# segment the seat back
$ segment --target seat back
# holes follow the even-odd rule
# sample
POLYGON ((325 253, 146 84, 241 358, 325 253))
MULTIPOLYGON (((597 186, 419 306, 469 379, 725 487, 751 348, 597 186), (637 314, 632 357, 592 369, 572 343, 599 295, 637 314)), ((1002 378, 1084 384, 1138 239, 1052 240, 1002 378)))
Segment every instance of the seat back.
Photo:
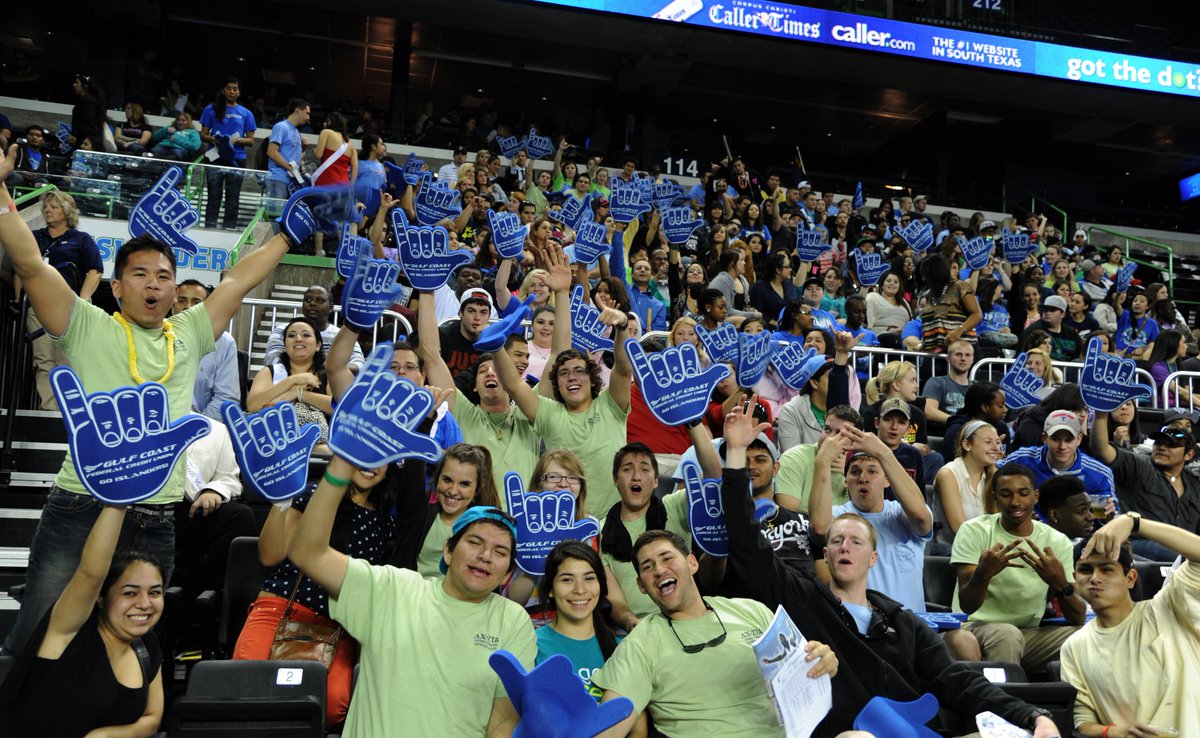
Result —
POLYGON ((1001 661, 960 661, 963 666, 982 673, 994 683, 1019 683, 1028 681, 1026 673, 1020 665, 1001 661))
POLYGON ((15 656, 8 654, 0 654, 0 685, 3 685, 8 675, 15 664, 15 656))
POLYGON ((1162 587, 1165 581, 1162 570, 1166 565, 1159 562, 1134 561, 1134 567, 1138 575, 1138 584, 1133 591, 1135 601, 1151 600, 1162 587))
POLYGON ((325 738, 326 668, 317 661, 291 661, 215 660, 199 662, 191 672, 187 694, 175 702, 170 711, 168 731, 172 737, 183 736, 190 738, 226 736, 284 736, 325 738))
POLYGON ((1073 735, 1074 725, 1074 705, 1077 691, 1074 686, 1065 682, 1057 681, 1055 682, 1014 682, 995 685, 1008 694, 1032 705, 1048 710, 1061 735, 1068 736, 1073 735))
POLYGON ((269 572, 258 559, 258 537, 237 537, 231 542, 224 587, 218 643, 227 653, 231 653, 247 617, 249 607, 255 600, 269 572))
POLYGON ((924 582, 925 598, 927 602, 948 608, 952 606, 953 597, 957 583, 957 573, 948 556, 924 556, 924 582))

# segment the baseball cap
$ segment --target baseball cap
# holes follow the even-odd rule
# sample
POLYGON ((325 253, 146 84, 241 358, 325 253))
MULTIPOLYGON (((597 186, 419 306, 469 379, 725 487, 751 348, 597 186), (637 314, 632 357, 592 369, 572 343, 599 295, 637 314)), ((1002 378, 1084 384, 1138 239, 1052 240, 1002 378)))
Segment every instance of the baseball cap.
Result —
POLYGON ((1073 235, 1075 237, 1082 236, 1086 238, 1087 234, 1084 229, 1080 228, 1075 231, 1073 235))
POLYGON ((1059 295, 1052 295, 1045 298, 1042 304, 1042 309, 1054 309, 1066 312, 1068 305, 1067 300, 1059 295))
MULTIPOLYGON (((455 536, 471 524, 483 520, 488 520, 500 524, 512 533, 515 541, 517 537, 517 530, 513 518, 503 511, 493 506, 473 506, 464 511, 454 523, 451 529, 451 537, 455 536)), ((439 563, 439 567, 442 574, 447 574, 448 566, 443 556, 439 563)))
POLYGON ((911 410, 907 402, 899 397, 893 397, 884 401, 881 406, 879 416, 884 417, 891 413, 896 412, 903 414, 906 418, 911 420, 911 410))
POLYGON ((469 301, 473 300, 486 302, 489 308, 494 308, 491 296, 485 289, 476 287, 466 290, 461 296, 459 305, 460 309, 469 301))
POLYGON ((923 194, 918 194, 913 198, 914 202, 923 201, 927 201, 927 196, 923 194))
POLYGON ((1176 408, 1165 411, 1164 416, 1164 425, 1169 425, 1174 422, 1182 420, 1190 422, 1193 426, 1200 426, 1200 412, 1185 410, 1176 408))
POLYGON ((751 442, 749 448, 765 447, 775 461, 778 461, 780 455, 778 450, 774 443, 767 437, 765 433, 759 433, 755 440, 751 442))
POLYGON ((1097 262, 1091 259, 1084 259, 1080 265, 1080 269, 1085 273, 1093 269, 1097 266, 1097 262))
POLYGON ((990 229, 994 229, 997 227, 994 221, 990 220, 985 220, 980 223, 979 227, 979 231, 990 229))
POLYGON ((807 289, 810 285, 816 285, 824 288, 823 280, 816 277, 811 277, 806 279, 802 287, 801 292, 807 289))
POLYGON ((455 147, 454 154, 467 154, 468 150, 466 146, 460 145, 455 147))
POLYGON ((1051 436, 1057 431, 1065 429, 1071 432, 1073 436, 1079 436, 1081 433, 1081 426, 1079 418, 1074 412, 1067 410, 1057 410, 1050 413, 1045 420, 1043 428, 1046 435, 1051 436))
POLYGON ((1195 442, 1192 433, 1182 428, 1164 426, 1160 430, 1150 434, 1150 438, 1155 442, 1171 447, 1176 447, 1183 446, 1185 449, 1194 447, 1195 442))
POLYGON ((801 180, 796 184, 796 189, 807 188, 812 188, 811 183, 807 180, 801 180))

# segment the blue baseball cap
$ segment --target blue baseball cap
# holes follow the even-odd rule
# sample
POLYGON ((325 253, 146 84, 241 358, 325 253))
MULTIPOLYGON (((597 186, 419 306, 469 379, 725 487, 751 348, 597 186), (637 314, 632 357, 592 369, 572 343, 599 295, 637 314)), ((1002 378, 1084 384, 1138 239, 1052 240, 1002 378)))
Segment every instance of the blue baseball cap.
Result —
MULTIPOLYGON (((511 532, 515 541, 518 537, 515 522, 511 516, 498 508, 491 506, 473 506, 464 511, 454 523, 451 529, 451 537, 457 535, 472 523, 487 520, 501 525, 511 532)), ((448 565, 443 556, 438 565, 443 576, 448 570, 448 565)))

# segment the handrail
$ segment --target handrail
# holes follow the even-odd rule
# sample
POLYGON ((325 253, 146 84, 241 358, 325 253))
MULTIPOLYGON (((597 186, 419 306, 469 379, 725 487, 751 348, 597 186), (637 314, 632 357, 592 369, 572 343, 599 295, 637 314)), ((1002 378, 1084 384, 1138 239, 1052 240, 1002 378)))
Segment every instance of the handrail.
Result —
POLYGON ((949 371, 949 358, 947 354, 929 353, 921 351, 915 351, 882 347, 873 347, 857 346, 852 351, 854 364, 857 370, 865 370, 867 380, 875 376, 876 368, 883 363, 889 363, 893 361, 908 361, 917 367, 918 378, 922 376, 923 370, 927 361, 931 366, 931 370, 936 369, 937 362, 945 362, 947 375, 949 371), (858 363, 858 359, 869 358, 878 356, 882 361, 865 361, 865 366, 858 363))
POLYGON ((1191 402, 1194 407, 1195 399, 1195 379, 1200 379, 1200 372, 1194 371, 1177 371, 1168 375, 1160 387, 1161 397, 1161 408, 1179 407, 1179 380, 1186 378, 1188 391, 1192 398, 1191 402), (1174 392, 1172 396, 1171 388, 1174 383, 1174 392))
POLYGON ((1148 246, 1166 251, 1168 258, 1168 284, 1174 284, 1174 255, 1172 246, 1141 237, 1128 234, 1097 225, 1087 226, 1088 240, 1091 244, 1091 231, 1098 231, 1124 240, 1124 250, 1126 259, 1153 268, 1157 266, 1144 261, 1130 257, 1130 242, 1134 241, 1148 246))
MULTIPOLYGON (((971 384, 980 381, 992 381, 998 383, 1000 379, 992 379, 993 373, 989 368, 986 379, 979 380, 980 368, 994 366, 1003 366, 1005 374, 1008 367, 1014 363, 1016 359, 1004 358, 985 358, 975 363, 971 370, 969 377, 971 384)), ((1063 383, 1078 383, 1079 373, 1086 365, 1082 362, 1071 362, 1053 361, 1053 368, 1062 370, 1063 383), (1073 371, 1068 373, 1068 369, 1073 371)), ((1135 374, 1142 383, 1151 388, 1157 390, 1157 382, 1148 370, 1138 367, 1135 374)), ((1159 401, 1159 392, 1156 391, 1152 398, 1150 408, 1161 408, 1159 401)))
MULTIPOLYGON (((19 196, 14 199, 14 205, 18 208, 27 202, 35 200, 42 195, 52 191, 58 190, 57 186, 53 184, 45 184, 31 190, 25 194, 19 196)), ((13 189, 16 190, 24 189, 18 187, 13 189)))
POLYGON ((1069 232, 1069 217, 1066 211, 1048 200, 1042 195, 1031 189, 1016 183, 1004 183, 1002 190, 1002 196, 1006 211, 1008 207, 1007 188, 1010 184, 1014 187, 1031 196, 1033 199, 1030 205, 1030 213, 1037 213, 1039 209, 1036 204, 1039 200, 1050 209, 1057 212, 1062 218, 1062 227, 1061 231, 1064 235, 1069 232))
POLYGON ((265 207, 260 206, 235 244, 230 251, 230 267, 236 264, 241 247, 246 244, 253 245, 253 232, 255 228, 261 221, 265 214, 265 207))

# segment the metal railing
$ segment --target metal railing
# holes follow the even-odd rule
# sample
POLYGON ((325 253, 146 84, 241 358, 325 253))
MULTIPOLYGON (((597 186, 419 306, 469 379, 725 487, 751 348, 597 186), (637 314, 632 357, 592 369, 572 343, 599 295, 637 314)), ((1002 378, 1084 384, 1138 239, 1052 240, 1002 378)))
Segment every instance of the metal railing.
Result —
POLYGON ((1098 225, 1093 225, 1086 228, 1089 243, 1092 243, 1092 231, 1100 232, 1122 240, 1124 244, 1124 253, 1126 259, 1153 269, 1161 269, 1158 265, 1130 256, 1130 242, 1136 242, 1155 249, 1166 251, 1167 256, 1167 271, 1168 277, 1166 281, 1168 285, 1174 285, 1174 249, 1169 245, 1141 237, 1127 234, 1098 225))
MULTIPOLYGON (((1069 218, 1067 212, 1053 203, 1049 202, 1045 197, 1030 189, 1021 185, 1013 183, 1006 183, 1002 189, 1003 208, 1008 212, 1010 203, 1007 190, 1011 187, 1019 190, 1030 197, 1029 212, 1035 214, 1048 209, 1053 211, 1061 217, 1062 221, 1061 234, 1069 233, 1069 218), (1043 207, 1038 206, 1039 201, 1043 207)), ((1019 204, 1014 199, 1011 204, 1019 204)))
MULTIPOLYGON (((969 375, 971 383, 982 381, 998 383, 1003 376, 1016 360, 1008 358, 987 358, 979 361, 973 366, 969 375)), ((1062 383, 1078 383, 1080 373, 1085 365, 1081 362, 1068 362, 1054 361, 1052 368, 1059 371, 1062 376, 1062 383)), ((1154 395, 1151 400, 1150 408, 1161 408, 1160 399, 1157 383, 1147 369, 1139 368, 1135 371, 1140 383, 1153 389, 1154 395)))
POLYGON ((852 362, 856 369, 865 373, 867 381, 874 378, 882 367, 893 361, 906 361, 916 366, 918 379, 938 375, 937 367, 941 364, 942 374, 949 375, 949 357, 945 354, 937 354, 890 348, 856 346, 852 353, 852 362), (868 361, 860 361, 864 358, 868 361))
POLYGON ((1196 391, 1195 387, 1196 381, 1200 379, 1200 372, 1192 371, 1177 371, 1168 375, 1160 388, 1160 395, 1161 404, 1158 406, 1164 408, 1180 407, 1180 387, 1186 379, 1186 390, 1190 399, 1183 405, 1195 407, 1196 391))

